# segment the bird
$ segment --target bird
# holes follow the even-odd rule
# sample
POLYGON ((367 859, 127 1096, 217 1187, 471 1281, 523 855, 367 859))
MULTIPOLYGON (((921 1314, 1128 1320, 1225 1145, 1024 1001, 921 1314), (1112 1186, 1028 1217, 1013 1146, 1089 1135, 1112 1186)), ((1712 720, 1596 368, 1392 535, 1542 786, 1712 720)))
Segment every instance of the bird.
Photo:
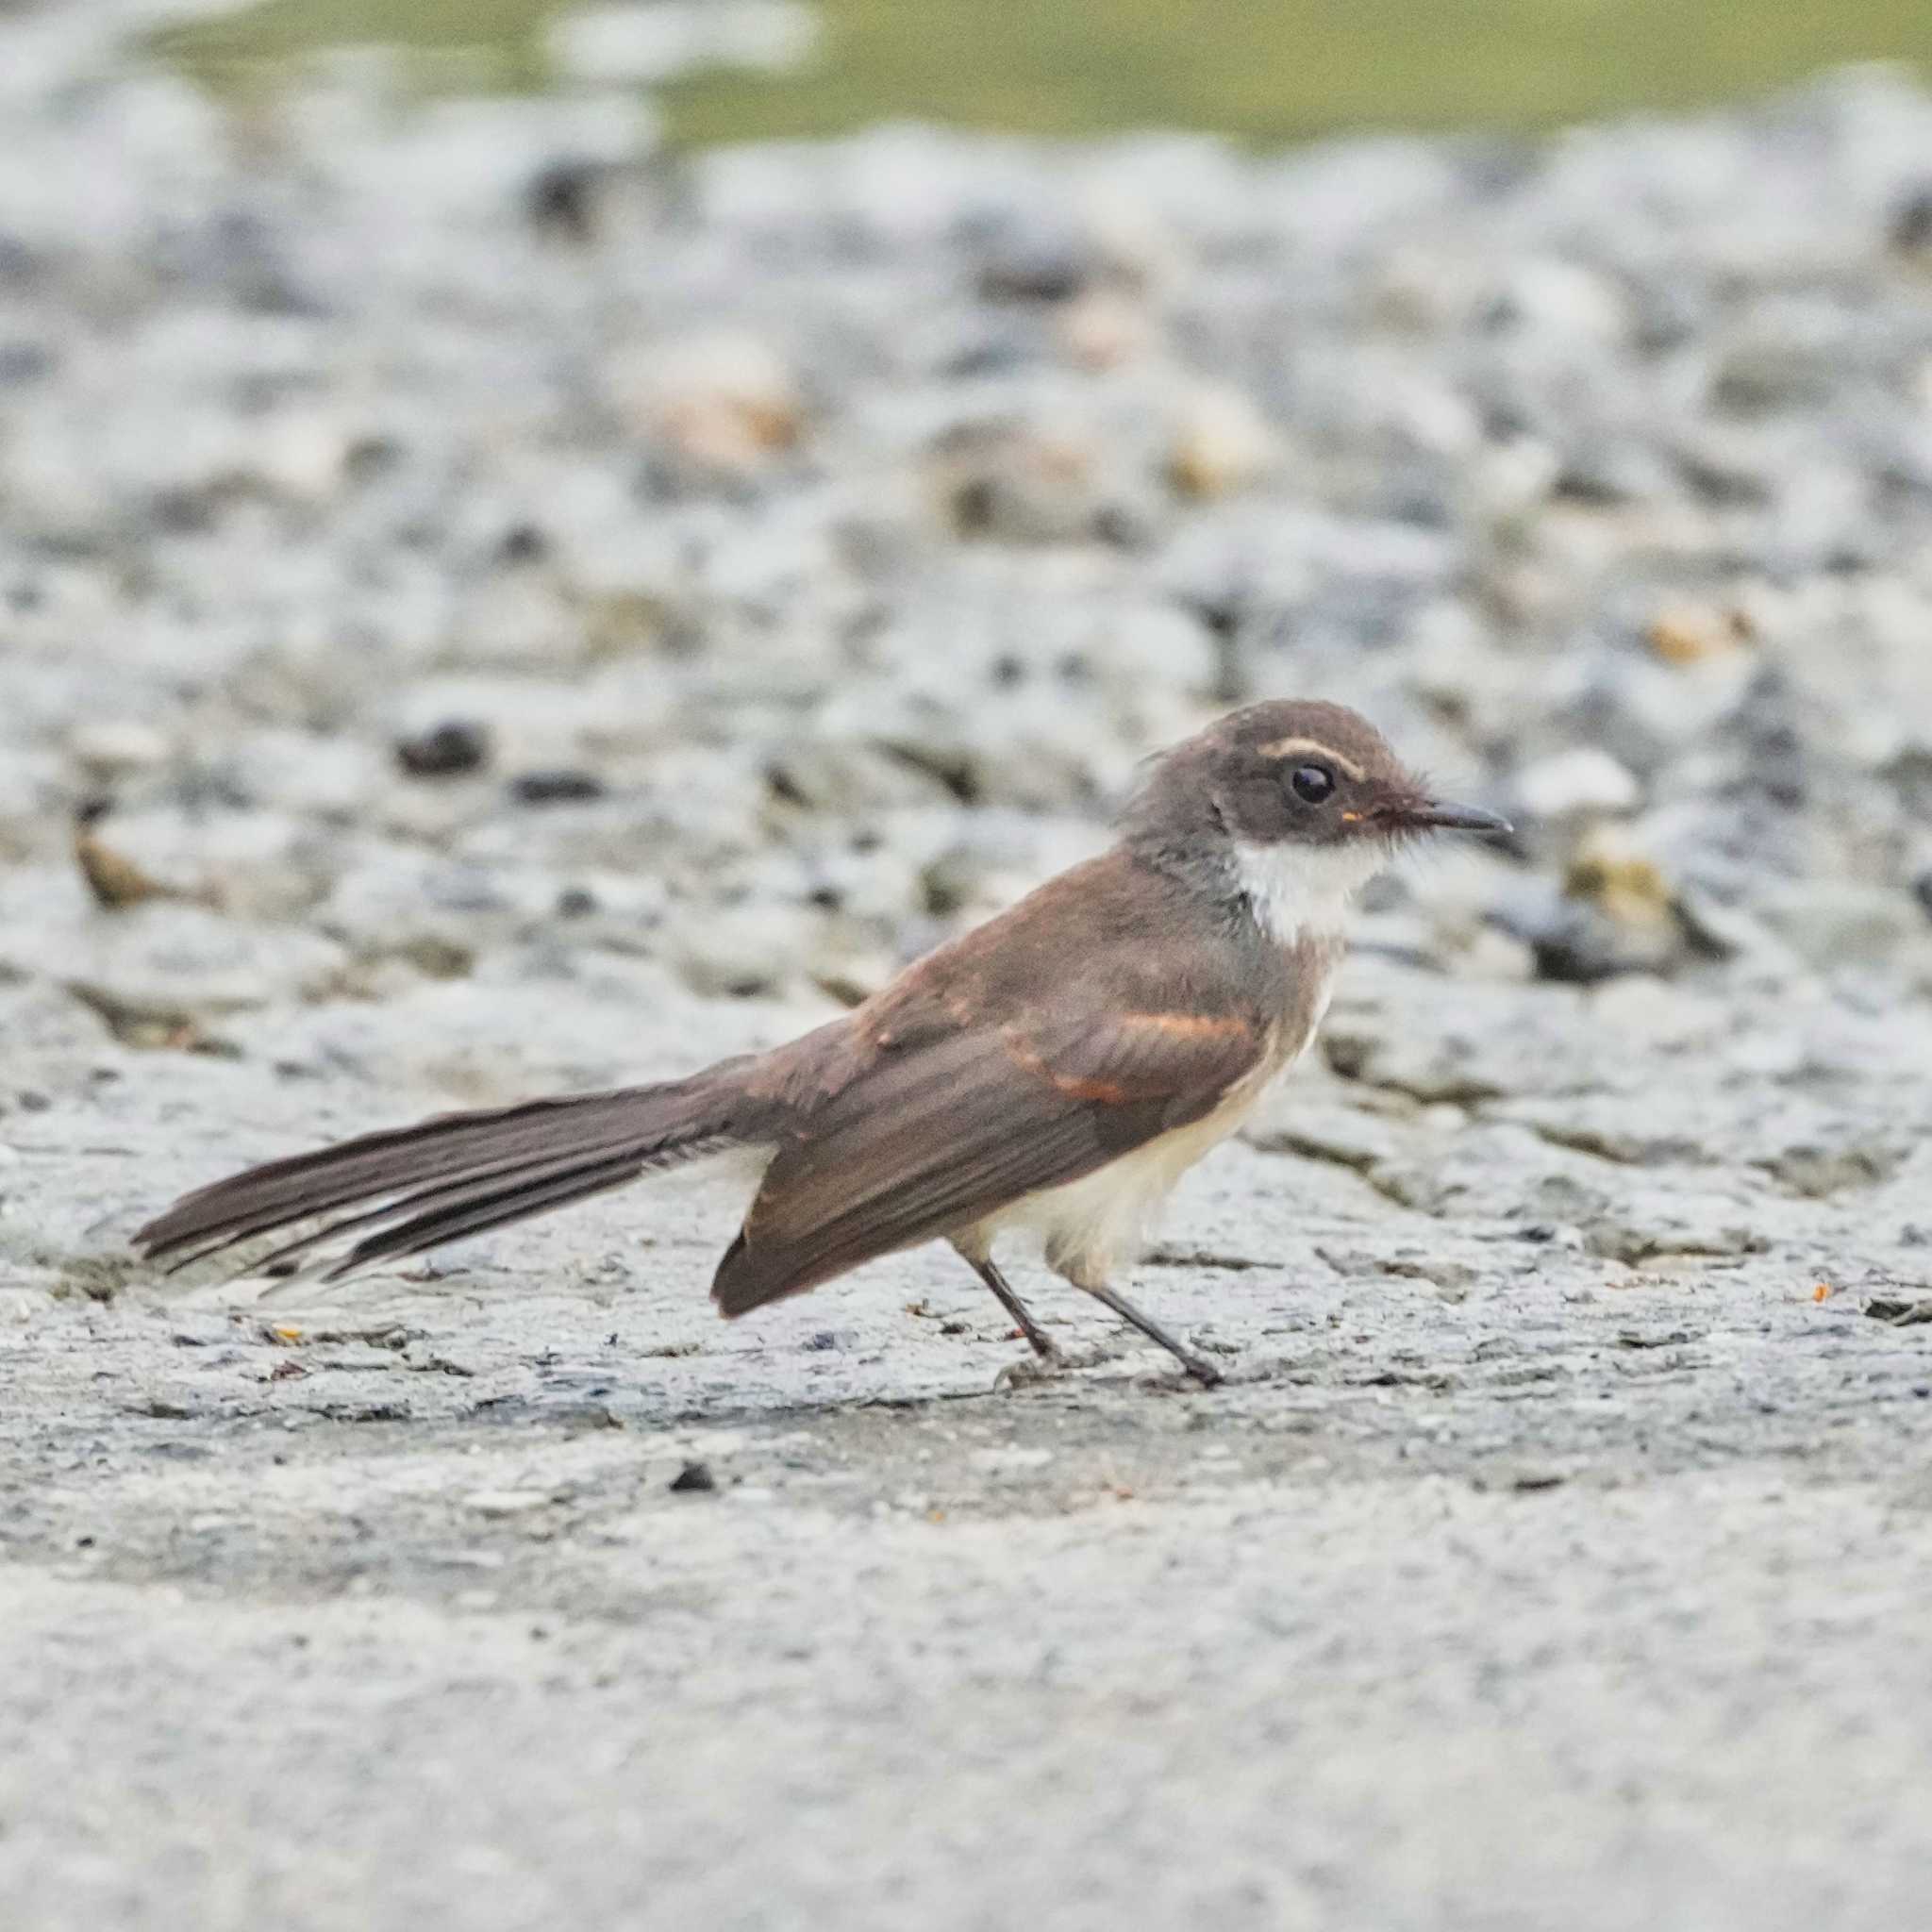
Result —
POLYGON ((1329 1003, 1354 897, 1410 841, 1443 831, 1500 836, 1511 828, 1497 813, 1437 797, 1360 714, 1325 701, 1265 700, 1233 710, 1150 760, 1118 818, 1114 843, 918 960, 842 1015, 771 1050, 729 1058, 686 1077, 438 1116, 260 1165, 185 1195, 134 1235, 146 1256, 181 1269, 286 1235, 252 1266, 329 1282, 731 1150, 759 1161, 756 1190, 710 1286, 718 1309, 733 1319, 898 1252, 942 1240, 976 1273, 1047 1369, 1065 1358, 995 1260, 995 1243, 1015 1232, 1038 1239, 1046 1267, 1156 1343, 1205 1386, 1221 1373, 1119 1290, 1181 1174, 1244 1124, 1268 1090, 1310 1046, 1329 1003))

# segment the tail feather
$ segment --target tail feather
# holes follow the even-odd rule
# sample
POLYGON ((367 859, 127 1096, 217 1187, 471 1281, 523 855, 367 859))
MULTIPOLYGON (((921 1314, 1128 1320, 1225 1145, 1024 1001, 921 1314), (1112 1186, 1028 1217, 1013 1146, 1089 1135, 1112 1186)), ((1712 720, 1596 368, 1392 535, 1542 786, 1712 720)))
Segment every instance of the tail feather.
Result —
POLYGON ((425 1252, 468 1235, 479 1233, 630 1182, 640 1177, 644 1164, 625 1156, 610 1159, 581 1163, 543 1180, 526 1179, 380 1227, 323 1271, 323 1280, 334 1282, 379 1261, 400 1259, 425 1252))
MULTIPOLYGON (((382 1197, 373 1208, 336 1218, 262 1255, 252 1265, 258 1271, 273 1270, 280 1264, 303 1260, 358 1228, 375 1229, 326 1272, 333 1279, 380 1257, 379 1243, 400 1236, 407 1228, 412 1235, 426 1234, 452 1215, 475 1207, 527 1200, 531 1213, 539 1208, 538 1192, 560 1178, 575 1177, 587 1167, 615 1166, 619 1182, 639 1177, 644 1164, 627 1156, 586 1158, 578 1151, 540 1165, 498 1166, 472 1180, 438 1182, 404 1194, 382 1197)), ((467 1229, 459 1229, 440 1239, 451 1239, 467 1229)), ((693 1144, 691 1158, 702 1151, 693 1144)))
MULTIPOLYGON (((378 1198, 378 1205, 362 1212, 342 1216, 326 1224, 331 1238, 475 1182, 528 1170, 529 1157, 521 1155, 504 1158, 474 1172, 463 1170, 458 1178, 434 1181, 408 1193, 398 1193, 400 1178, 377 1198, 363 1180, 318 1192, 295 1212, 289 1200, 275 1192, 253 1213, 240 1214, 214 1239, 180 1254, 174 1243, 152 1241, 158 1221, 135 1236, 154 1255, 175 1254, 166 1272, 178 1274, 249 1240, 368 1199, 378 1198)), ((312 1248, 321 1237, 311 1233, 258 1257, 254 1265, 262 1269, 312 1248)), ((266 1171, 258 1168, 217 1186, 225 1191, 262 1175, 266 1171)), ((181 1211, 194 1197, 186 1197, 170 1214, 181 1211)), ((309 1158, 319 1160, 337 1150, 324 1150, 309 1158)))
POLYGON ((526 1103, 508 1108, 450 1114, 262 1165, 186 1195, 134 1236, 145 1252, 187 1268, 262 1237, 304 1229, 253 1265, 309 1260, 331 1281, 377 1261, 410 1255, 736 1145, 758 1142, 772 1125, 721 1067, 681 1082, 526 1103), (325 1255, 357 1229, 368 1230, 342 1254, 325 1255))

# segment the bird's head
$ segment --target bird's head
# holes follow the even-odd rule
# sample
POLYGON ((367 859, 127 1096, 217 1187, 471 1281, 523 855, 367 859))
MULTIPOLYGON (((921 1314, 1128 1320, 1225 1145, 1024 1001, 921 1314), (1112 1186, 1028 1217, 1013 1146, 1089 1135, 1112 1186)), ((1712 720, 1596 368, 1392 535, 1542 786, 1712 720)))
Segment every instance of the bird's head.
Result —
POLYGON ((1192 870, 1213 865, 1264 909, 1264 924, 1320 924, 1411 839, 1444 831, 1501 836, 1512 828, 1493 811, 1443 799, 1407 768, 1378 731, 1357 713, 1338 705, 1312 701, 1270 701, 1235 710, 1159 758, 1127 812, 1124 827, 1130 843, 1192 870))

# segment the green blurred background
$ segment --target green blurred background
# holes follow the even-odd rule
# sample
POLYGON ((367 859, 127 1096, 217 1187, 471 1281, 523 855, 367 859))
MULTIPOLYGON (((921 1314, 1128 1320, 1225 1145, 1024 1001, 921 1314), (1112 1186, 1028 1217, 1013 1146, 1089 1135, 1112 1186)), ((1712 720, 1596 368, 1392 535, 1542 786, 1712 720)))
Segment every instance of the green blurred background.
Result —
MULTIPOLYGON (((1839 4, 1771 4, 1766 0, 819 0, 822 32, 810 61, 787 74, 716 69, 681 79, 662 92, 673 140, 683 142, 833 133, 887 118, 924 118, 993 128, 1071 135, 1121 127, 1192 125, 1262 143, 1346 128, 1540 127, 1608 112, 1689 107, 1751 95, 1843 60, 1890 58, 1932 69, 1932 0, 1839 0, 1839 4)), ((247 11, 169 31, 162 46, 192 72, 223 88, 260 85, 301 56, 336 45, 379 41, 417 51, 425 83, 527 89, 551 80, 544 27, 571 0, 265 0, 247 11)))

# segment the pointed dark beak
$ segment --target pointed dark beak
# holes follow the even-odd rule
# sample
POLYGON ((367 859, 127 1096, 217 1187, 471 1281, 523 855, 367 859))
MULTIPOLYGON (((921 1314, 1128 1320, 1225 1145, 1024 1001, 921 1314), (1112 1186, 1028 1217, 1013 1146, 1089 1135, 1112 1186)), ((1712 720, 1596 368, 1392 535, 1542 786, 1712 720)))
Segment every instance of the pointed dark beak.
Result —
POLYGON ((1403 829, 1433 829, 1459 831, 1489 836, 1507 836, 1514 830, 1510 822, 1498 814, 1484 808, 1447 801, 1424 799, 1399 808, 1394 817, 1403 829))

